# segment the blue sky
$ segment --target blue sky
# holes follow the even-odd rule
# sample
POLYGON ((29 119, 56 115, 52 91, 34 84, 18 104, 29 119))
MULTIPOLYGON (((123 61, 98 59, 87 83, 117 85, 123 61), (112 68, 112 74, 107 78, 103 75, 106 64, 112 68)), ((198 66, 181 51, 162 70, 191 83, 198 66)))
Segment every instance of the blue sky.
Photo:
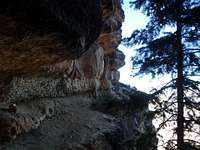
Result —
MULTIPOLYGON (((126 56, 125 63, 126 61, 126 65, 120 69, 120 82, 130 85, 137 88, 139 90, 144 91, 148 93, 152 88, 157 88, 161 85, 168 82, 170 79, 169 77, 165 77, 157 79, 152 80, 151 76, 137 77, 132 77, 131 75, 132 67, 131 58, 134 54, 134 50, 136 47, 127 48, 120 44, 119 49, 123 51, 126 56)), ((136 29, 140 29, 145 27, 148 21, 148 18, 139 11, 134 10, 134 9, 129 7, 129 0, 124 0, 123 11, 124 9, 125 16, 125 20, 122 26, 122 35, 123 37, 127 37, 131 35, 132 31, 136 29)))
MULTIPOLYGON (((126 61, 126 65, 120 69, 120 81, 133 87, 135 87, 139 90, 149 93, 152 89, 161 87, 164 84, 170 81, 171 79, 169 75, 166 75, 162 77, 156 79, 152 79, 150 75, 149 76, 139 77, 133 77, 131 76, 132 66, 131 57, 134 56, 134 50, 137 47, 127 48, 120 44, 119 49, 123 51, 126 56, 125 63, 126 61)), ((136 11, 132 8, 129 7, 129 0, 124 0, 124 4, 123 7, 125 15, 125 22, 123 23, 122 30, 122 37, 126 37, 130 36, 133 30, 138 29, 145 28, 146 24, 147 24, 148 20, 140 11, 136 11)), ((167 129, 161 131, 160 134, 162 134, 167 141, 172 135, 171 128, 175 127, 173 125, 172 127, 168 127, 167 129)), ((168 27, 164 29, 166 33, 167 32, 175 30, 175 28, 168 27)), ((157 128, 159 124, 158 124, 157 120, 152 121, 157 128)), ((198 81, 200 81, 199 77, 194 77, 191 79, 198 81)), ((159 150, 163 150, 162 147, 159 147, 159 150)))
MULTIPOLYGON (((170 81, 170 77, 168 76, 161 77, 157 79, 152 79, 150 75, 149 76, 139 77, 133 77, 131 76, 132 66, 131 58, 134 54, 134 50, 137 47, 127 48, 120 44, 119 49, 123 51, 126 56, 125 62, 126 62, 125 66, 120 69, 120 81, 133 87, 135 87, 139 90, 149 93, 152 89, 161 87, 164 84, 170 81)), ((122 35, 123 37, 127 37, 130 36, 133 30, 138 29, 145 28, 146 25, 148 21, 148 18, 139 11, 134 10, 134 9, 129 7, 129 3, 127 2, 130 0, 124 0, 123 11, 124 9, 125 17, 125 22, 123 23, 122 30, 122 35)), ((162 130, 162 135, 169 135, 165 137, 167 141, 172 135, 171 128, 165 130, 162 130)), ((153 123, 157 128, 159 124, 158 124, 155 119, 153 123)), ((159 147, 160 150, 163 150, 162 147, 159 147)))

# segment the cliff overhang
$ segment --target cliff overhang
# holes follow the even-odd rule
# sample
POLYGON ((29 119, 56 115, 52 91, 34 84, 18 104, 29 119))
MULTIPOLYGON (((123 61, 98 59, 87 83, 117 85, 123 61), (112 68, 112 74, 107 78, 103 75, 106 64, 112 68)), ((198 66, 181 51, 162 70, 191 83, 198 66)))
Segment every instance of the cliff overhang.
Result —
POLYGON ((148 107, 149 95, 131 88, 123 84, 119 83, 120 75, 119 69, 124 65, 125 54, 117 48, 121 41, 121 26, 124 19, 124 14, 122 9, 120 0, 8 0, 2 0, 0 3, 0 143, 0 149, 8 150, 23 149, 70 149, 74 150, 78 149, 89 150, 125 150, 130 148, 136 150, 140 144, 142 138, 146 143, 144 149, 155 149, 156 145, 156 141, 154 129, 151 122, 152 119, 148 107), (152 136, 154 140, 150 141, 143 137, 147 135, 152 136))

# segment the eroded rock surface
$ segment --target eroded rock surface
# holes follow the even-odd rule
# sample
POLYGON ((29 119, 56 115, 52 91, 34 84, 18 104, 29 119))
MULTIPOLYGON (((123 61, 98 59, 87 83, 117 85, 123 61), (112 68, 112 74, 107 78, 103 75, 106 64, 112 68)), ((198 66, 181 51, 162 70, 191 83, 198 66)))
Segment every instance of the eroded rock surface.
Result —
POLYGON ((96 91, 100 89, 100 84, 98 80, 92 79, 78 79, 52 78, 17 78, 13 80, 12 81, 9 86, 10 87, 9 91, 4 99, 5 99, 4 102, 13 103, 24 100, 31 100, 35 98, 45 98, 49 97, 53 98, 58 97, 65 97, 71 95, 75 95, 83 93, 93 93, 98 92, 96 91))
POLYGON ((124 15, 121 5, 121 0, 1 0, 0 3, 0 150, 36 150, 59 150, 63 149, 72 150, 154 150, 156 149, 156 139, 151 116, 148 107, 148 102, 152 97, 146 94, 119 83, 120 75, 119 69, 125 64, 124 60, 125 58, 124 53, 117 49, 121 41, 121 26, 124 19, 124 15))
MULTIPOLYGON (((140 105, 143 107, 138 107, 137 102, 140 102, 144 97, 148 97, 148 94, 143 93, 123 85, 121 85, 115 88, 115 93, 103 92, 95 99, 87 96, 71 96, 60 98, 35 99, 34 103, 26 104, 24 102, 25 107, 17 103, 20 111, 16 114, 10 114, 15 121, 11 123, 11 118, 7 123, 10 127, 14 127, 18 126, 19 133, 25 132, 30 129, 32 121, 29 117, 37 117, 34 113, 45 114, 49 114, 43 112, 52 112, 48 110, 54 106, 54 115, 45 119, 37 130, 34 130, 30 133, 19 137, 11 143, 5 143, 1 145, 1 148, 5 150, 11 150, 22 149, 26 150, 35 149, 43 150, 47 149, 51 150, 64 149, 78 150, 76 149, 87 150, 129 150, 127 149, 139 150, 138 146, 140 146, 141 141, 147 144, 142 146, 146 150, 155 150, 157 141, 155 137, 156 136, 151 121, 151 113, 147 110, 148 98, 140 105), (15 122, 19 121, 23 123, 17 115, 17 114, 24 112, 23 117, 27 119, 23 126, 26 130, 25 131, 19 128, 21 124, 15 124, 15 122), (52 105, 42 105, 42 108, 35 105, 38 102, 47 104, 48 101, 54 104, 52 105), (125 91, 126 97, 124 97, 123 93, 125 91), (30 111, 29 115, 25 112, 30 111), (33 105, 32 109, 28 108, 33 105)), ((10 130, 6 128, 4 131, 10 130)))
POLYGON ((10 107, 5 104, 1 104, 0 109, 0 115, 1 113, 0 120, 0 141, 4 141, 13 140, 17 138, 17 136, 30 132, 33 129, 37 129, 45 118, 47 117, 51 117, 54 113, 54 102, 53 100, 51 101, 43 99, 37 99, 30 101, 26 101, 14 103, 16 108, 15 109, 17 110, 13 111, 10 107))

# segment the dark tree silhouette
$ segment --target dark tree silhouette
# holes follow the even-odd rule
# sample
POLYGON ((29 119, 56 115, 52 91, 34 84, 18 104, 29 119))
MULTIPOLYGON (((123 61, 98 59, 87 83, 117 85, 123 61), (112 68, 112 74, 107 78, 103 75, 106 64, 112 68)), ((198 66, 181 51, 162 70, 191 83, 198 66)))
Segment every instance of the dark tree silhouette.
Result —
POLYGON ((149 73, 154 77, 157 75, 171 74, 172 80, 170 83, 154 93, 155 94, 159 94, 169 88, 176 89, 176 102, 174 100, 174 95, 170 95, 170 99, 173 99, 170 104, 166 105, 167 102, 158 104, 162 108, 158 112, 163 114, 167 113, 172 115, 162 123, 164 124, 172 118, 177 117, 177 126, 176 130, 177 138, 177 150, 184 150, 184 131, 189 130, 189 125, 192 121, 194 123, 197 118, 195 119, 194 115, 184 115, 185 106, 195 113, 198 109, 194 108, 198 106, 199 94, 200 90, 199 88, 200 82, 190 77, 200 75, 200 11, 200 0, 136 0, 130 2, 130 5, 136 9, 142 9, 142 12, 149 17, 149 21, 147 24, 145 29, 137 30, 133 31, 131 37, 125 38, 123 41, 125 45, 132 46, 138 44, 143 46, 136 50, 136 55, 132 58, 133 62, 133 67, 136 71, 134 75, 149 74, 149 73), (166 27, 171 27, 175 28, 175 32, 164 32, 166 27), (172 107, 177 102, 176 111, 169 111, 172 107), (191 92, 195 97, 188 96, 191 92))

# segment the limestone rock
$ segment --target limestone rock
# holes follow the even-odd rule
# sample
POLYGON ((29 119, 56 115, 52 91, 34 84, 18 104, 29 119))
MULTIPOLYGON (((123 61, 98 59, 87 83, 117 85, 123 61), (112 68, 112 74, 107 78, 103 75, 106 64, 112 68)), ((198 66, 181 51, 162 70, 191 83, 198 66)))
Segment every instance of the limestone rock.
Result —
POLYGON ((146 142, 144 150, 155 150, 157 141, 148 108, 148 101, 154 98, 149 95, 131 88, 118 82, 120 77, 119 68, 123 66, 125 57, 123 53, 116 49, 121 41, 121 26, 124 19, 124 14, 121 5, 121 0, 1 0, 0 3, 0 150, 36 150, 59 150, 63 149, 72 150, 138 150, 141 140, 146 142))
POLYGON ((72 79, 79 79, 86 78, 91 79, 93 78, 100 79, 103 73, 104 67, 104 51, 99 45, 94 43, 89 49, 88 51, 84 53, 81 57, 73 60, 69 60, 67 59, 62 62, 57 63, 52 65, 46 66, 42 66, 43 70, 48 72, 51 74, 64 74, 68 77, 72 79))
POLYGON ((111 71, 111 79, 109 80, 116 82, 118 82, 120 78, 120 72, 118 71, 111 71))
POLYGON ((102 59, 103 55, 99 47, 94 45, 94 41, 97 40, 97 42, 104 50, 104 55, 113 53, 121 41, 121 32, 119 28, 120 27, 124 17, 120 2, 119 0, 102 1, 102 3, 98 0, 82 1, 78 0, 74 1, 70 0, 66 2, 61 0, 57 1, 53 0, 44 1, 22 0, 18 3, 16 0, 7 2, 3 0, 0 4, 2 4, 0 8, 1 19, 0 42, 1 43, 0 50, 0 74, 8 74, 12 77, 24 75, 32 76, 33 75, 40 76, 43 71, 57 74, 61 74, 65 73, 69 78, 80 78, 84 77, 89 78, 101 78, 104 62, 102 59), (90 68, 84 59, 87 59, 94 62, 90 64, 90 68), (105 27, 112 28, 108 33, 105 28, 105 27), (96 54, 91 54, 91 51, 95 52, 96 54), (35 13, 36 7, 38 11, 35 13), (43 25, 47 23, 47 27, 43 25), (102 26, 100 24, 108 24, 102 26), (87 50, 86 54, 82 54, 87 50), (90 54, 92 57, 88 59, 90 54), (80 58, 73 59, 78 56, 80 58), (4 31, 9 30, 9 33, 4 31), (99 37, 100 31, 101 29, 101 34, 99 37), (43 12, 42 16, 40 12, 43 12), (101 11, 102 13, 102 19, 101 16, 101 11))
POLYGON ((117 70, 120 68, 124 65, 125 65, 125 55, 120 50, 116 50, 116 51, 111 54, 111 55, 105 57, 108 59, 105 59, 105 63, 104 72, 102 76, 102 78, 110 80, 115 82, 118 81, 119 81, 120 77, 120 72, 117 70))
POLYGON ((5 141, 12 140, 16 138, 18 136, 22 134, 24 134, 32 130, 33 129, 37 129, 40 125, 40 124, 46 117, 50 117, 53 115, 54 111, 54 102, 52 101, 48 101, 44 99, 37 99, 37 100, 26 102, 21 102, 16 104, 17 111, 15 112, 10 113, 8 108, 0 106, 0 142, 5 141))
POLYGON ((121 41, 122 36, 121 35, 121 28, 120 30, 123 20, 124 22, 124 14, 121 5, 120 0, 102 0, 102 12, 103 10, 102 19, 103 24, 102 26, 101 33, 97 40, 98 43, 104 48, 105 52, 105 54, 109 54, 114 52, 120 43, 121 41))
POLYGON ((97 42, 104 48, 106 56, 107 55, 108 55, 114 52, 117 48, 121 41, 121 31, 114 31, 116 32, 106 33, 102 33, 98 38, 97 42))
POLYGON ((96 90, 100 89, 100 81, 96 79, 75 79, 55 78, 57 79, 51 78, 46 78, 42 77, 44 78, 16 78, 14 79, 10 82, 8 91, 7 95, 0 97, 2 98, 4 102, 11 102, 15 103, 19 101, 28 100, 32 100, 35 98, 45 98, 49 97, 51 98, 60 97, 64 97, 69 96, 74 94, 74 95, 86 93, 96 94, 96 90))
POLYGON ((119 0, 102 0, 102 8, 103 12, 102 16, 103 20, 103 26, 102 31, 105 32, 109 33, 115 31, 119 30, 121 27, 122 23, 124 20, 124 13, 121 6, 121 1, 119 0))
POLYGON ((137 92, 127 87, 128 86, 121 86, 116 92, 120 89, 125 90, 128 97, 118 98, 111 93, 107 92, 98 96, 97 99, 90 98, 86 96, 72 96, 61 98, 45 99, 47 100, 55 102, 55 114, 50 118, 43 121, 41 125, 37 130, 33 130, 30 134, 25 134, 11 143, 13 144, 5 143, 1 144, 0 147, 5 150, 11 150, 22 149, 26 150, 33 149, 41 149, 56 150, 54 149, 87 150, 125 150, 129 149, 138 150, 139 139, 143 137, 150 138, 150 142, 146 146, 146 150, 156 150, 156 136, 151 122, 151 118, 147 117, 148 111, 146 103, 142 108, 136 109, 135 101, 140 101, 141 96, 136 99, 132 99, 137 92))
MULTIPOLYGON (((76 37, 81 40, 81 46, 76 49, 78 55, 81 56, 81 54, 89 48, 92 43, 96 40, 99 35, 101 27, 101 16, 102 12, 101 7, 101 0, 69 0, 65 1, 61 0, 46 0, 47 6, 49 6, 53 15, 55 16, 65 24, 68 31, 72 32, 73 37, 74 36, 78 36, 76 37), (79 50, 84 49, 82 52, 79 50)), ((71 43, 74 44, 76 43, 71 43)), ((75 46, 77 45, 72 45, 75 46)))
POLYGON ((107 80, 109 80, 118 81, 120 77, 119 73, 117 70, 124 65, 124 56, 122 52, 117 51, 117 47, 118 47, 121 41, 122 36, 121 35, 121 28, 120 30, 123 20, 124 22, 124 14, 121 5, 121 1, 119 0, 102 0, 102 11, 103 9, 102 21, 103 23, 100 36, 98 37, 97 42, 104 50, 104 55, 105 53, 104 60, 104 72, 101 79, 103 87, 101 88, 110 87, 107 80))
POLYGON ((24 0, 16 1, 18 0, 8 1, 2 0, 0 3, 1 27, 0 32, 0 72, 6 72, 24 74, 38 72, 42 65, 49 65, 63 61, 67 58, 70 59, 81 56, 97 38, 101 29, 101 17, 100 0, 70 0, 66 1, 58 0, 42 0, 44 1, 36 0, 24 0))
MULTIPOLYGON (((63 33, 62 36, 66 47, 73 57, 78 57, 89 48, 89 47, 97 38, 101 29, 101 9, 100 0, 69 0, 65 1, 61 0, 14 0, 10 1, 2 0, 0 3, 0 13, 5 15, 10 16, 17 20, 18 23, 23 19, 23 24, 27 24, 27 29, 23 31, 21 36, 31 31, 30 28, 34 28, 43 31, 47 31, 63 33)), ((18 29, 17 27, 18 32, 21 25, 20 23, 18 29)))
POLYGON ((117 50, 113 53, 112 54, 110 58, 110 69, 113 70, 117 70, 123 66, 125 65, 125 56, 122 51, 118 50, 117 50))
POLYGON ((75 65, 78 70, 80 73, 82 77, 91 78, 95 78, 100 79, 103 73, 104 67, 104 50, 100 47, 97 45, 93 45, 87 52, 82 55, 79 59, 75 60, 75 65))
POLYGON ((0 72, 5 73, 23 74, 32 73, 38 72, 41 66, 46 64, 47 65, 52 63, 61 61, 67 58, 67 55, 65 55, 65 47, 59 39, 57 35, 52 34, 41 36, 34 36, 26 37, 22 40, 16 41, 11 37, 6 37, 0 34, 0 44, 1 42, 0 49, 0 72))

